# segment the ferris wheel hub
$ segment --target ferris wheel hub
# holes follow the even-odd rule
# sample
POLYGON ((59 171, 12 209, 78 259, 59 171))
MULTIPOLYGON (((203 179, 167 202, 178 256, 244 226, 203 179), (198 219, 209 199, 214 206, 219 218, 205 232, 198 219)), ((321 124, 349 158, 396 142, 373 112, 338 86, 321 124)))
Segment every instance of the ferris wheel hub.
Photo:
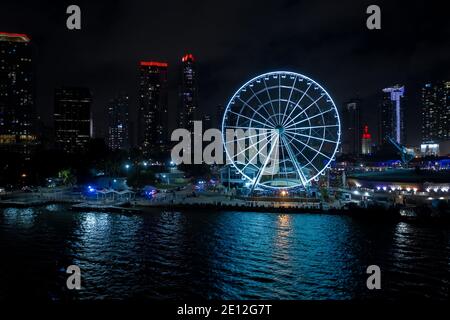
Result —
POLYGON ((280 135, 284 133, 285 132, 285 128, 281 125, 277 125, 275 128, 280 135))

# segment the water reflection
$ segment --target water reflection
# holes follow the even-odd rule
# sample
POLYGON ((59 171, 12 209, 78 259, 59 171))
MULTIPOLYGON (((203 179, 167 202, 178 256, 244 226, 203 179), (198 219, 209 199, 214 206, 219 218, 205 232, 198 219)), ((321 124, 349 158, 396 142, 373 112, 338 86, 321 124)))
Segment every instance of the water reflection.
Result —
POLYGON ((91 241, 95 237, 104 238, 109 236, 110 221, 111 215, 104 213, 100 213, 91 212, 87 213, 83 213, 80 218, 81 218, 80 232, 82 235, 82 239, 87 242, 91 241))
POLYGON ((441 299, 449 298, 450 231, 446 226, 424 226, 407 223, 378 223, 354 220, 348 217, 312 214, 283 214, 244 212, 180 212, 154 211, 133 215, 92 212, 77 213, 67 210, 62 206, 48 206, 35 209, 3 209, 0 215, 0 249, 7 264, 0 264, 0 296, 16 291, 18 296, 53 295, 78 299, 109 298, 176 299, 195 298, 228 299, 340 299, 380 297, 390 299, 422 296, 441 299), (77 293, 64 290, 66 273, 59 271, 70 264, 80 265, 83 275, 82 290, 77 293), (383 275, 381 292, 377 295, 366 290, 366 267, 372 264, 380 265, 383 275), (24 281, 23 273, 28 275, 24 281))
POLYGON ((33 226, 34 218, 34 212, 33 208, 7 208, 3 210, 3 212, 4 222, 8 225, 13 226, 17 226, 25 228, 30 228, 33 226))
POLYGON ((136 242, 140 237, 139 232, 142 220, 139 216, 128 216, 116 214, 111 214, 95 212, 88 212, 84 213, 75 213, 80 222, 74 232, 73 237, 68 245, 70 250, 68 255, 73 258, 70 263, 78 265, 82 270, 84 282, 83 286, 86 297, 106 297, 108 292, 119 286, 123 287, 128 285, 132 285, 132 279, 135 274, 139 274, 139 265, 136 261, 138 253, 135 251, 137 246, 136 242))
POLYGON ((51 212, 57 212, 61 210, 62 210, 62 206, 58 204, 50 204, 46 206, 45 205, 45 210, 51 212))

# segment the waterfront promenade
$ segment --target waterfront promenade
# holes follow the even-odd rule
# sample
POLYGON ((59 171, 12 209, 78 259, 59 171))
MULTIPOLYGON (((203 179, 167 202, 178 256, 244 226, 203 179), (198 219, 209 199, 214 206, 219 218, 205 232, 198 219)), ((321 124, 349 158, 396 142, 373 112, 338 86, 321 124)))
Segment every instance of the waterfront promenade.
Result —
POLYGON ((132 211, 145 208, 197 208, 201 207, 206 208, 225 208, 256 209, 277 210, 286 209, 313 210, 311 211, 334 209, 341 209, 342 206, 336 201, 333 203, 324 203, 315 198, 272 198, 261 200, 255 200, 255 198, 249 198, 241 197, 215 192, 207 192, 195 193, 184 190, 175 192, 159 193, 150 198, 142 197, 118 198, 115 199, 106 197, 87 197, 79 193, 74 193, 67 189, 54 192, 43 191, 32 193, 17 192, 0 200, 0 206, 6 207, 10 206, 23 207, 44 205, 50 203, 63 203, 72 204, 73 210, 97 210, 110 209, 117 211, 121 211, 125 210, 132 211))
POLYGON ((347 214, 362 216, 368 215, 394 217, 402 216, 407 217, 443 218, 448 219, 449 215, 448 211, 437 210, 431 206, 417 205, 411 205, 394 201, 393 193, 376 192, 370 195, 371 201, 363 200, 359 192, 361 201, 356 198, 350 201, 342 201, 336 196, 330 196, 326 202, 317 198, 298 197, 293 195, 274 197, 250 197, 238 196, 224 192, 214 192, 208 191, 196 192, 188 188, 182 190, 157 193, 150 197, 136 196, 131 192, 118 196, 108 195, 107 190, 89 195, 79 192, 74 192, 71 188, 59 189, 41 189, 37 192, 16 192, 3 196, 0 200, 0 207, 36 207, 56 203, 66 204, 74 211, 88 211, 111 212, 137 214, 153 209, 175 211, 189 210, 194 211, 242 211, 296 213, 314 213, 347 214))

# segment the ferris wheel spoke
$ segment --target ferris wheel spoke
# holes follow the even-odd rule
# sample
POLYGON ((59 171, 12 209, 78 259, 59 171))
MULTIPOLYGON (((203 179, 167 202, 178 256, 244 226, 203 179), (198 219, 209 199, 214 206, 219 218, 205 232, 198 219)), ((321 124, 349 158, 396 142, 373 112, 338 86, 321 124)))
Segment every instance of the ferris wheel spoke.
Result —
POLYGON ((237 139, 234 139, 229 143, 234 142, 232 143, 239 141, 249 139, 250 141, 254 139, 252 138, 258 137, 263 135, 267 135, 271 130, 265 129, 261 129, 262 132, 258 133, 248 136, 241 137, 237 139))
POLYGON ((332 160, 333 159, 323 153, 319 150, 316 149, 312 147, 300 140, 296 138, 295 137, 295 136, 290 133, 285 133, 291 138, 302 144, 310 149, 314 151, 318 154, 320 154, 330 160, 332 160))
MULTIPOLYGON (((250 158, 248 162, 242 169, 242 173, 246 169, 248 165, 252 163, 258 155, 260 153, 255 153, 251 159, 250 158)), ((272 132, 270 136, 270 139, 267 139, 267 142, 260 148, 262 149, 264 148, 270 143, 273 132, 272 132)))
POLYGON ((228 125, 224 126, 224 129, 235 129, 252 130, 265 130, 269 131, 274 129, 270 128, 263 128, 259 127, 241 126, 228 125))
MULTIPOLYGON (((257 142, 253 143, 244 149, 239 152, 238 154, 234 155, 234 157, 236 157, 246 151, 252 148, 254 148, 256 149, 255 145, 256 146, 257 146, 259 142, 260 141, 255 141, 257 142)), ((238 139, 239 140, 234 140, 231 142, 229 142, 234 144, 234 142, 240 140, 238 139)), ((245 138, 247 138, 246 136, 245 138)), ((243 139, 242 137, 241 139, 243 139)))
POLYGON ((310 83, 307 88, 303 93, 301 97, 297 102, 292 109, 290 113, 286 118, 285 122, 282 123, 283 126, 285 126, 285 125, 288 120, 292 115, 292 114, 296 108, 297 108, 312 85, 312 83, 310 83))
POLYGON ((235 112, 231 110, 229 110, 229 112, 234 114, 238 116, 238 117, 242 117, 247 119, 251 121, 251 122, 255 122, 260 124, 267 128, 268 126, 271 129, 275 128, 272 126, 270 126, 266 123, 264 123, 260 121, 254 119, 241 114, 235 112))
POLYGON ((241 154, 252 148, 253 148, 258 144, 256 143, 254 144, 253 144, 243 149, 236 154, 232 156, 234 157, 232 158, 237 157, 241 154))
POLYGON ((305 177, 301 167, 297 161, 297 160, 284 136, 281 138, 283 141, 291 161, 296 168, 298 174, 303 186, 306 186, 307 182, 307 181, 306 177, 305 177))
POLYGON ((288 99, 286 105, 281 122, 283 124, 285 121, 286 117, 286 113, 289 106, 289 104, 291 101, 292 94, 297 80, 297 77, 295 77, 294 80, 288 99))
POLYGON ((275 125, 271 120, 270 122, 269 118, 265 117, 260 113, 252 107, 246 102, 239 97, 236 97, 241 101, 247 106, 254 112, 259 115, 261 119, 269 121, 272 125, 272 126, 276 126, 275 125))
POLYGON ((315 129, 322 128, 326 128, 339 127, 339 125, 318 125, 320 126, 316 126, 298 127, 294 128, 290 127, 285 129, 286 131, 301 130, 315 129))
POLYGON ((323 115, 324 114, 328 112, 336 110, 333 108, 331 108, 327 110, 320 113, 316 114, 313 116, 300 120, 300 121, 293 124, 291 124, 285 128, 290 128, 301 123, 302 123, 323 115))
POLYGON ((308 109, 319 101, 324 95, 322 95, 314 101, 304 109, 298 114, 291 119, 287 121, 284 125, 287 128, 291 126, 291 123, 301 115, 305 113, 308 109))
POLYGON ((301 136, 303 137, 310 138, 318 140, 325 142, 327 142, 335 144, 337 142, 335 141, 323 138, 310 135, 307 135, 292 131, 291 129, 289 132, 289 133, 295 135, 301 136))
POLYGON ((297 151, 306 161, 307 162, 306 165, 302 166, 305 168, 307 165, 311 165, 317 172, 321 171, 312 163, 312 160, 308 159, 298 148, 295 144, 292 145, 297 151))
POLYGON ((260 105, 260 107, 261 109, 262 107, 267 114, 269 119, 271 116, 270 112, 266 109, 265 105, 260 99, 258 96, 259 92, 257 93, 255 93, 255 92, 251 86, 248 86, 248 87, 252 92, 253 94, 251 98, 247 100, 250 101, 254 96, 257 99, 260 105))
MULTIPOLYGON (((258 153, 256 153, 248 162, 243 168, 242 171, 244 171, 247 167, 247 166, 253 162, 258 155, 258 153)), ((264 145, 261 149, 265 148, 270 142, 271 141, 271 137, 264 145)), ((271 136, 272 138, 272 135, 271 136)))
POLYGON ((273 114, 275 115, 276 113, 273 105, 271 96, 269 90, 265 81, 265 79, 262 80, 262 81, 264 84, 266 93, 267 93, 271 107, 272 107, 273 114))
POLYGON ((278 117, 278 124, 281 124, 281 76, 278 76, 278 112, 279 110, 278 117))

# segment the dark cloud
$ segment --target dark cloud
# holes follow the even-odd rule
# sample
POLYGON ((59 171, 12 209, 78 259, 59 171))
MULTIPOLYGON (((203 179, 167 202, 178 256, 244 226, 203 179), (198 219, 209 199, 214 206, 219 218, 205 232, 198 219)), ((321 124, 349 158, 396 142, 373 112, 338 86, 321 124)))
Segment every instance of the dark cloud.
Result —
MULTIPOLYGON (((224 104, 235 89, 252 76, 277 69, 287 69, 306 74, 325 86, 339 104, 357 95, 364 99, 368 123, 374 128, 376 121, 373 115, 381 88, 397 83, 407 84, 408 100, 407 122, 409 143, 419 142, 419 90, 421 83, 433 78, 449 78, 450 56, 450 25, 444 1, 376 1, 382 10, 382 30, 370 31, 365 28, 367 1, 169 1, 130 1, 76 1, 82 9, 82 31, 68 31, 65 26, 65 8, 73 2, 42 1, 38 2, 11 1, 3 4, 0 13, 0 31, 30 33, 37 48, 38 108, 44 119, 50 123, 53 106, 53 90, 56 85, 81 85, 90 87, 94 94, 95 119, 98 124, 97 133, 101 135, 103 112, 106 102, 118 91, 128 90, 135 99, 137 87, 137 66, 139 60, 164 60, 169 62, 172 86, 175 91, 179 75, 180 57, 187 51, 194 53, 200 65, 200 92, 202 109, 209 111, 219 104, 224 104)), ((177 104, 173 92, 171 106, 177 104)))

